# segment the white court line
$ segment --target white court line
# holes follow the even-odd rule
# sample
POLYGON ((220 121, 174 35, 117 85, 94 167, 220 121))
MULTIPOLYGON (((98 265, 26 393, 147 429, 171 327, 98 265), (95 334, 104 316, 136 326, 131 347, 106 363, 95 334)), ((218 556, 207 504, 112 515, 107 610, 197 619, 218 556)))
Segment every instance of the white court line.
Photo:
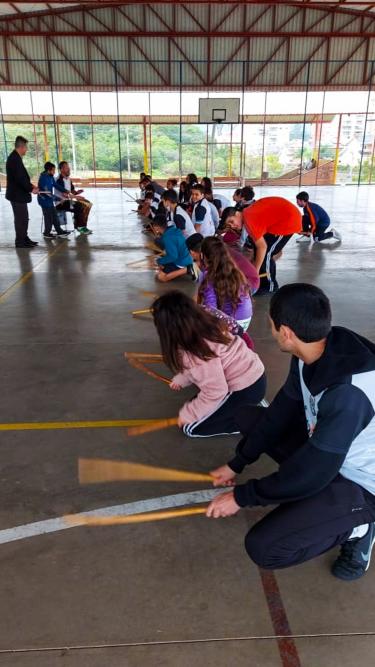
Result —
MULTIPOLYGON (((137 501, 132 503, 118 505, 96 509, 72 515, 76 517, 129 515, 192 504, 198 504, 204 502, 211 501, 217 494, 225 492, 225 488, 218 489, 210 489, 177 494, 137 501)), ((3 544, 15 541, 77 527, 77 525, 72 526, 65 521, 63 517, 55 518, 22 525, 7 529, 0 530, 0 544, 3 544)))

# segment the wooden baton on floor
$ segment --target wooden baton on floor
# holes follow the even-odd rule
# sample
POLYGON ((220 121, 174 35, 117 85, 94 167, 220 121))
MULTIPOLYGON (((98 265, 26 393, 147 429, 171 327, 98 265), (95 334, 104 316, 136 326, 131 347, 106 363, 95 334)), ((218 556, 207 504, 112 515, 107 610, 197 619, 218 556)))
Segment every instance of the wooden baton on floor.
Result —
MULTIPOLYGON (((165 377, 160 374, 153 371, 143 364, 138 358, 134 357, 129 357, 128 361, 131 366, 140 370, 151 377, 165 383, 165 384, 171 385, 171 380, 165 377)), ((159 360, 148 360, 154 362, 159 360)))

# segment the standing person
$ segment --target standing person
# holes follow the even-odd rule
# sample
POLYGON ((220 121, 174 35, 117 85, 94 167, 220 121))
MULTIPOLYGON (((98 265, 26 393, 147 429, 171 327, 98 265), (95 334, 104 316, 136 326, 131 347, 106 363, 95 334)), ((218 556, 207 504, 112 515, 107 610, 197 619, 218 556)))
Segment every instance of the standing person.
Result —
POLYGON ((357 579, 367 572, 375 539, 375 344, 343 327, 331 327, 331 310, 329 300, 319 288, 308 284, 284 285, 271 299, 270 310, 271 332, 281 351, 292 355, 288 378, 269 407, 262 410, 251 408, 239 418, 244 436, 237 448, 236 456, 226 465, 213 471, 214 485, 233 485, 235 475, 254 462, 265 452, 279 464, 278 471, 265 477, 235 486, 235 490, 215 498, 208 509, 208 517, 229 516, 236 513, 241 507, 279 505, 251 529, 245 540, 246 550, 251 559, 264 569, 286 568, 307 561, 337 546, 341 546, 340 554, 333 563, 331 571, 334 576, 345 581, 357 579))
POLYGON ((189 297, 178 291, 172 291, 157 299, 153 304, 152 311, 155 325, 159 336, 164 362, 176 374, 170 386, 172 390, 177 391, 192 384, 198 388, 199 392, 195 398, 184 404, 179 413, 179 425, 188 437, 207 437, 230 434, 239 432, 236 415, 239 410, 257 404, 264 398, 266 386, 264 367, 257 354, 248 348, 242 338, 230 334, 224 322, 201 308, 189 297))
POLYGON ((47 239, 51 239, 56 238, 56 235, 52 233, 52 227, 54 227, 58 237, 68 239, 70 233, 62 230, 54 204, 55 200, 61 201, 61 199, 54 196, 54 188, 55 182, 54 178, 55 170, 55 165, 47 160, 44 166, 44 170, 40 175, 38 183, 38 187, 41 192, 38 196, 38 202, 42 209, 44 221, 44 231, 43 236, 47 239), (51 194, 42 194, 46 192, 51 194))
POLYGON ((256 294, 272 293, 278 289, 278 284, 276 278, 276 263, 274 257, 278 255, 291 238, 293 234, 301 231, 301 218, 297 207, 282 197, 266 197, 257 201, 242 212, 242 218, 248 234, 253 242, 255 254, 254 264, 261 278, 260 288, 256 294))
POLYGON ((216 308, 235 319, 245 332, 248 328, 252 317, 252 304, 249 289, 249 285, 244 275, 236 265, 223 241, 217 237, 211 237, 203 240, 201 248, 202 266, 202 272, 198 295, 198 303, 216 308))
POLYGON ((201 233, 204 237, 214 235, 215 233, 215 226, 213 221, 209 203, 204 196, 204 189, 202 185, 197 184, 192 187, 191 194, 191 199, 193 204, 192 219, 196 232, 201 233))
POLYGON ((68 161, 61 161, 58 166, 59 168, 59 175, 55 182, 55 193, 58 197, 61 192, 61 202, 57 204, 58 210, 69 211, 73 211, 74 223, 74 228, 83 235, 91 234, 93 231, 87 228, 87 221, 92 207, 92 203, 83 197, 79 197, 84 190, 76 190, 70 176, 70 167, 68 161), (76 198, 73 203, 72 197, 76 198))
POLYGON ((9 155, 6 162, 6 173, 7 177, 6 192, 5 196, 11 204, 14 216, 14 224, 16 236, 14 245, 18 248, 31 248, 39 244, 31 240, 28 235, 28 225, 29 221, 28 208, 27 204, 31 202, 31 194, 38 194, 38 188, 31 183, 29 175, 23 163, 22 158, 27 152, 28 148, 28 140, 20 135, 16 137, 14 150, 9 155))
POLYGON ((186 239, 195 233, 195 229, 192 220, 186 211, 178 203, 178 196, 175 190, 166 190, 164 193, 162 198, 166 209, 168 213, 168 218, 171 224, 173 224, 179 229, 180 229, 185 239, 186 239))
POLYGON ((336 240, 341 241, 341 236, 334 227, 330 231, 326 231, 330 225, 330 219, 328 213, 319 205, 309 201, 309 196, 307 192, 303 191, 296 195, 297 205, 303 209, 302 226, 302 233, 296 240, 297 243, 310 242, 311 238, 316 242, 321 242, 333 238, 336 240))

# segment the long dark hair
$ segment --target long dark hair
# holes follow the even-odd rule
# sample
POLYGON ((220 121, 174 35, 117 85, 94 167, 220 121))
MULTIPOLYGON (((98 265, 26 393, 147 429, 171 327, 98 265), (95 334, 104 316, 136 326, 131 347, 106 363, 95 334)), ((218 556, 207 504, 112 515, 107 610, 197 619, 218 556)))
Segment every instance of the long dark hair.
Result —
POLYGON ((225 324, 196 304, 194 300, 178 290, 173 290, 156 299, 152 307, 153 318, 160 340, 164 363, 174 372, 180 372, 184 370, 181 353, 186 352, 204 361, 208 360, 216 356, 209 346, 208 341, 227 345, 232 341, 225 324))
POLYGON ((207 271, 206 276, 200 287, 198 295, 198 301, 202 303, 204 291, 208 283, 212 284, 216 294, 218 307, 220 310, 228 299, 234 311, 237 307, 242 297, 249 288, 248 283, 244 275, 237 266, 231 256, 226 244, 218 237, 206 237, 202 244, 201 250, 205 267, 207 271))

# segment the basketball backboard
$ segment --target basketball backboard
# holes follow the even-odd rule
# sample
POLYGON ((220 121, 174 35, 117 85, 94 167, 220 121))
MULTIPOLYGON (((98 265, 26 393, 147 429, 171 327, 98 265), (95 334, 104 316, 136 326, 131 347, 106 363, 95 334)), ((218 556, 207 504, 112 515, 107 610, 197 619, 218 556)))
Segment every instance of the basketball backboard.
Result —
POLYGON ((215 123, 239 123, 240 107, 240 98, 199 98, 199 122, 204 124, 215 123))

